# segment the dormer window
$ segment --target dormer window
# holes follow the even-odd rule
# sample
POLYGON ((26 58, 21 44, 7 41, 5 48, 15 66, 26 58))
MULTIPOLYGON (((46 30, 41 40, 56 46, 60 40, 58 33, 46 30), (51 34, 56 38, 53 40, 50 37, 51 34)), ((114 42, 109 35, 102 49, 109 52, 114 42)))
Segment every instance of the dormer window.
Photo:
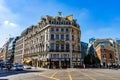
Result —
POLYGON ((49 24, 51 24, 51 21, 49 21, 49 24))
POLYGON ((66 22, 66 25, 68 25, 68 22, 66 22))
POLYGON ((53 20, 52 23, 53 24, 54 24, 53 20))
POLYGON ((63 22, 60 23, 63 24, 63 22))
POLYGON ((61 17, 58 17, 58 20, 61 21, 61 17))
POLYGON ((70 22, 69 23, 70 25, 70 22))

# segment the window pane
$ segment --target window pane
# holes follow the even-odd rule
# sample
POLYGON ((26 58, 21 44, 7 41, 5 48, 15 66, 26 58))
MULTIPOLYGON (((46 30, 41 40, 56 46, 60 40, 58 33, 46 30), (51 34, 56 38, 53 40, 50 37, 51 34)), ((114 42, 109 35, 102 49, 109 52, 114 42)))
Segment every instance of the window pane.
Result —
POLYGON ((61 51, 64 51, 64 44, 61 44, 61 51))
POLYGON ((60 29, 56 28, 56 32, 60 31, 58 30, 60 29))
POLYGON ((54 43, 51 43, 50 46, 51 50, 54 50, 54 43))
POLYGON ((61 28, 61 32, 64 32, 64 28, 61 28))
POLYGON ((66 40, 69 40, 69 36, 70 35, 66 34, 66 40))
POLYGON ((61 34, 61 39, 64 40, 64 36, 65 35, 61 34))
POLYGON ((70 29, 66 28, 66 32, 70 31, 68 30, 70 29))
POLYGON ((51 32, 54 32, 54 28, 51 28, 51 32))
POLYGON ((54 34, 51 34, 51 40, 54 40, 54 34))
POLYGON ((69 51, 69 43, 67 43, 66 46, 66 50, 69 51))
POLYGON ((74 36, 72 34, 72 41, 74 41, 74 36))
POLYGON ((59 40, 59 34, 56 34, 56 39, 59 40))
POLYGON ((60 50, 59 49, 59 44, 56 44, 56 51, 60 50))

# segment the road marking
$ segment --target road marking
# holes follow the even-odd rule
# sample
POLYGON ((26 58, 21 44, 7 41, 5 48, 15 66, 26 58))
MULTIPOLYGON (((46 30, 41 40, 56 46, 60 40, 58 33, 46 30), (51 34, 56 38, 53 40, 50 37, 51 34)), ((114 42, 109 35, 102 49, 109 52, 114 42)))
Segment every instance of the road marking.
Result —
POLYGON ((56 80, 60 80, 60 79, 52 77, 51 77, 44 75, 38 75, 40 76, 51 79, 56 80))
POLYGON ((104 75, 102 75, 106 73, 101 73, 98 71, 90 71, 93 73, 98 74, 98 75, 107 77, 113 80, 117 80, 117 79, 107 75, 108 76, 104 75))
POLYGON ((54 77, 57 73, 58 72, 54 72, 51 77, 54 77))
POLYGON ((96 79, 92 77, 85 73, 86 72, 81 71, 81 74, 87 77, 91 80, 96 80, 96 79))
POLYGON ((72 80, 72 74, 71 76, 70 72, 68 72, 69 80, 72 80))
POLYGON ((69 79, 72 80, 72 77, 70 73, 69 75, 69 79))

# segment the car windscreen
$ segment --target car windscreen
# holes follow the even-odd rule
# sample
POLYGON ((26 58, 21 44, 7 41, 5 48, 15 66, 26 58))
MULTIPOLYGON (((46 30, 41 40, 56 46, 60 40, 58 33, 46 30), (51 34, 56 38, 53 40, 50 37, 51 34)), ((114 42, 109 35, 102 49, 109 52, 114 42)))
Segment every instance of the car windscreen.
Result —
POLYGON ((23 65, 16 65, 19 67, 23 67, 23 65))

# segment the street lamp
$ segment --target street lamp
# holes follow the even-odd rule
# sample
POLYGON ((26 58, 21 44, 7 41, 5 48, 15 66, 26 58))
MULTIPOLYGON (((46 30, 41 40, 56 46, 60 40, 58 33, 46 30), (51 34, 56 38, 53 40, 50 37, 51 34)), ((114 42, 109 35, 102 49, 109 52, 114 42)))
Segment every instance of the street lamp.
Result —
POLYGON ((49 46, 47 46, 47 58, 48 68, 50 68, 50 59, 49 50, 49 46))
POLYGON ((40 56, 41 58, 40 54, 41 50, 40 49, 41 46, 39 44, 38 53, 38 67, 40 67, 40 56))

